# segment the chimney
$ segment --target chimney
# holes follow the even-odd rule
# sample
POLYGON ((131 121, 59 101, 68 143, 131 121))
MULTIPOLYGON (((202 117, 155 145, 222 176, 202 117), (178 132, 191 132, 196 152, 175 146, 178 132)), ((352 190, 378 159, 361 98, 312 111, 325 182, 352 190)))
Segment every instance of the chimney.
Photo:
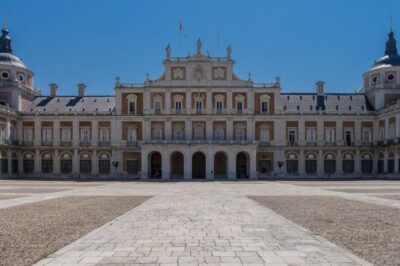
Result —
POLYGON ((57 93, 58 85, 53 83, 51 84, 49 84, 50 92, 50 96, 52 97, 56 97, 57 95, 57 93))
POLYGON ((85 91, 86 85, 82 83, 78 83, 80 84, 77 84, 78 92, 78 96, 80 97, 84 97, 85 93, 85 91))
POLYGON ((325 82, 323 81, 317 81, 316 84, 317 95, 323 95, 324 93, 324 86, 325 82))

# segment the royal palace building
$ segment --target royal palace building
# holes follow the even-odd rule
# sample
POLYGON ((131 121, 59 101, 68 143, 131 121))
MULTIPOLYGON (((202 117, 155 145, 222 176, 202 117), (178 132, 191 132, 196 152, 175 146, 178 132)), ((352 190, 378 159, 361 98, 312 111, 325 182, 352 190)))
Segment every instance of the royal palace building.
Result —
POLYGON ((268 84, 256 84, 250 74, 245 80, 238 77, 233 70, 234 62, 231 47, 227 48, 225 57, 213 57, 202 52, 202 43, 198 39, 195 53, 184 57, 173 57, 168 44, 164 61, 164 72, 158 79, 151 79, 149 75, 143 83, 126 83, 116 78, 114 95, 85 95, 85 84, 77 84, 77 94, 68 96, 58 95, 56 84, 50 84, 50 95, 44 96, 33 85, 34 74, 13 52, 8 30, 3 28, 0 40, 0 144, 1 178, 21 178, 164 179, 208 179, 327 178, 370 178, 399 177, 400 153, 400 60, 393 31, 389 33, 384 56, 374 62, 371 68, 363 74, 363 86, 357 93, 325 93, 323 81, 316 82, 315 93, 290 93, 282 92, 279 78, 268 84))

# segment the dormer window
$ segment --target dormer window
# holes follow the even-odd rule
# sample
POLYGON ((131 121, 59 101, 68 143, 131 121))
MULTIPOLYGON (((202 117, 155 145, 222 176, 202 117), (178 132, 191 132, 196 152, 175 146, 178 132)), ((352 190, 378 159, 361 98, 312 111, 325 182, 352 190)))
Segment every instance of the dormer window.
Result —
POLYGON ((137 110, 137 96, 132 94, 127 97, 128 101, 128 113, 131 114, 136 114, 137 110))

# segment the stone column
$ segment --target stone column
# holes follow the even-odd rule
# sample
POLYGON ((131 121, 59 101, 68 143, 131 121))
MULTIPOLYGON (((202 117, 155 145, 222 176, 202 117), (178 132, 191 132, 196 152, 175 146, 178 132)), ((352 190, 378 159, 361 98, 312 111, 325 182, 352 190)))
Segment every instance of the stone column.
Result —
POLYGON ((5 130, 5 137, 4 135, 6 142, 7 140, 7 142, 9 145, 11 140, 10 137, 10 127, 11 125, 9 117, 6 117, 6 121, 5 130))
POLYGON ((337 151, 336 164, 336 175, 343 175, 343 168, 342 153, 340 149, 337 151))
POLYGON ((7 160, 8 168, 8 175, 10 176, 12 173, 12 153, 10 149, 7 152, 7 156, 8 162, 7 160))
POLYGON ((361 163, 360 150, 356 150, 355 160, 354 165, 354 174, 356 175, 360 175, 361 173, 361 163))
POLYGON ((253 90, 249 90, 247 94, 247 113, 249 114, 253 114, 254 112, 254 95, 253 90))
POLYGON ((91 130, 92 138, 91 142, 92 146, 98 146, 98 122, 99 121, 96 120, 92 121, 92 125, 91 130))
POLYGON ((233 140, 234 139, 233 137, 234 133, 233 135, 234 128, 233 127, 233 122, 232 117, 228 117, 230 118, 227 118, 226 125, 226 140, 229 141, 233 140))
POLYGON ((190 150, 188 149, 186 149, 184 155, 184 179, 187 180, 191 180, 192 178, 192 154, 190 150))
POLYGON ((148 174, 148 152, 143 150, 141 150, 141 174, 140 179, 143 180, 147 180, 149 178, 148 174))
POLYGON ((92 153, 91 164, 92 172, 91 170, 91 175, 94 176, 98 176, 98 157, 97 152, 95 149, 92 153))
POLYGON ((249 160, 249 178, 253 180, 254 180, 258 179, 257 172, 257 162, 256 157, 257 155, 256 148, 252 149, 248 152, 250 157, 249 160))
POLYGON ((274 139, 275 143, 279 145, 286 146, 286 121, 282 119, 281 119, 274 121, 274 128, 275 126, 274 133, 274 139))
POLYGON ((323 154, 322 150, 320 150, 318 151, 317 166, 317 175, 322 177, 323 176, 324 176, 323 159, 323 154))
POLYGON ((247 136, 247 140, 249 141, 253 141, 255 138, 254 130, 255 128, 255 123, 253 119, 254 118, 248 118, 247 121, 247 134, 246 132, 247 136))
POLYGON ((18 120, 17 123, 17 139, 20 144, 23 140, 23 125, 22 121, 18 120))
POLYGON ((171 90, 169 89, 167 89, 165 93, 165 110, 166 114, 170 114, 171 112, 171 90))
POLYGON ((19 174, 23 174, 23 154, 19 151, 17 155, 18 157, 18 172, 19 174))
POLYGON ((152 139, 151 132, 151 120, 150 122, 149 118, 145 118, 143 122, 142 133, 143 133, 142 138, 142 139, 147 141, 152 139))
POLYGON ((192 139, 192 121, 189 119, 188 118, 185 122, 185 138, 187 141, 191 141, 192 139))
POLYGON ((53 125, 53 145, 58 146, 60 142, 60 121, 58 120, 54 120, 53 125))
POLYGON ((298 133, 298 141, 299 145, 304 145, 306 140, 305 135, 305 121, 303 119, 299 119, 298 124, 299 122, 298 133))
POLYGON ((206 179, 209 180, 213 180, 214 178, 214 152, 212 150, 208 150, 206 154, 206 179))
POLYGON ((325 142, 324 133, 325 135, 324 121, 318 120, 317 123, 317 139, 318 145, 323 145, 325 142))
POLYGON ((335 131, 336 137, 336 143, 338 143, 340 145, 343 141, 343 122, 341 121, 336 121, 336 127, 335 131))
POLYGON ((228 156, 228 179, 231 180, 235 180, 236 178, 236 153, 230 152, 226 155, 228 156))
POLYGON ((212 93, 210 89, 208 89, 206 94, 207 98, 206 96, 206 101, 207 113, 210 114, 212 113, 212 93))
POLYGON ((400 114, 397 114, 396 117, 396 137, 400 137, 400 114))
MULTIPOLYGON (((389 118, 386 118, 385 121, 385 140, 389 139, 389 118)), ((385 157, 387 155, 386 153, 385 157)), ((386 169, 385 172, 386 174, 386 169)), ((385 160, 386 162, 386 159, 385 160)))
POLYGON ((208 141, 212 141, 213 139, 213 122, 210 117, 206 121, 206 140, 208 141))
POLYGON ((396 151, 395 156, 395 160, 394 169, 394 173, 399 173, 399 155, 396 151))
POLYGON ((59 175, 60 173, 60 160, 59 151, 57 148, 54 152, 53 165, 53 174, 55 175, 59 175))
POLYGON ((41 121, 37 116, 34 121, 34 145, 36 146, 40 146, 41 144, 41 121))
POLYGON ((34 165, 34 171, 35 175, 40 175, 41 171, 41 159, 40 152, 37 148, 35 152, 34 165))
POLYGON ((169 151, 165 149, 162 153, 162 179, 165 180, 169 180, 171 176, 170 169, 170 153, 169 151))
POLYGON ((170 141, 172 138, 172 131, 171 122, 170 118, 166 118, 165 121, 165 133, 164 131, 165 136, 165 140, 170 141))
POLYGON ((144 114, 148 114, 150 113, 151 105, 151 99, 150 92, 147 90, 145 90, 144 93, 144 114))
POLYGON ((227 95, 227 113, 230 114, 232 113, 233 103, 233 95, 231 90, 228 90, 227 95))
POLYGON ((361 128, 361 121, 359 120, 355 120, 355 127, 354 132, 355 130, 354 137, 354 143, 357 144, 357 145, 362 143, 361 128))
POLYGON ((73 158, 72 157, 73 167, 73 174, 77 176, 79 176, 80 172, 80 168, 79 165, 80 167, 79 160, 80 162, 79 158, 78 149, 74 149, 73 158))
POLYGON ((191 91, 188 90, 186 93, 186 112, 187 114, 191 114, 192 108, 192 102, 191 91))
POLYGON ((299 171, 300 177, 304 177, 305 175, 305 168, 304 151, 302 150, 300 150, 299 157, 299 171))
POLYGON ((377 121, 373 121, 373 140, 372 140, 374 144, 375 145, 379 139, 379 122, 377 121))
MULTIPOLYGON (((385 149, 384 154, 384 171, 383 171, 385 175, 388 171, 388 153, 387 149, 385 149)), ((386 131, 386 122, 388 121, 385 121, 385 131, 386 131)), ((385 133, 386 138, 387 136, 386 132, 385 133)))
POLYGON ((77 118, 75 117, 73 121, 72 134, 72 138, 73 142, 72 140, 74 146, 78 146, 80 141, 79 130, 79 122, 77 118))

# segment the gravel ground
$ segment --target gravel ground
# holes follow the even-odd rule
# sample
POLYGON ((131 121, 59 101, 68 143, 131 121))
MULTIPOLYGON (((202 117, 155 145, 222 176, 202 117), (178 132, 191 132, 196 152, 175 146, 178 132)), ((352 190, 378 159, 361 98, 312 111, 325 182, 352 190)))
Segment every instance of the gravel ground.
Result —
POLYGON ((4 209, 0 210, 0 265, 30 265, 51 254, 73 241, 79 238, 109 221, 137 206, 150 197, 128 196, 124 197, 104 196, 100 196, 82 197, 74 196, 33 203, 4 209))
POLYGON ((46 193, 59 192, 69 190, 67 189, 54 189, 36 188, 19 188, 11 189, 13 188, 8 189, 4 189, 0 188, 0 193, 46 193))
POLYGON ((329 190, 338 192, 353 193, 391 193, 400 192, 400 189, 329 189, 329 190))
POLYGON ((381 198, 389 199, 400 200, 400 195, 373 195, 373 196, 381 198))
POLYGON ((261 204, 281 215, 304 227, 330 241, 340 246, 349 250, 356 255, 376 265, 400 265, 400 210, 398 209, 344 199, 335 197, 323 196, 262 196, 258 197, 250 197, 261 204))
POLYGON ((394 180, 390 180, 368 181, 361 181, 363 180, 357 181, 350 180, 346 181, 333 181, 326 180, 322 181, 279 181, 279 183, 290 184, 300 186, 322 186, 320 187, 329 186, 349 186, 353 187, 372 186, 400 186, 400 181, 394 180))

